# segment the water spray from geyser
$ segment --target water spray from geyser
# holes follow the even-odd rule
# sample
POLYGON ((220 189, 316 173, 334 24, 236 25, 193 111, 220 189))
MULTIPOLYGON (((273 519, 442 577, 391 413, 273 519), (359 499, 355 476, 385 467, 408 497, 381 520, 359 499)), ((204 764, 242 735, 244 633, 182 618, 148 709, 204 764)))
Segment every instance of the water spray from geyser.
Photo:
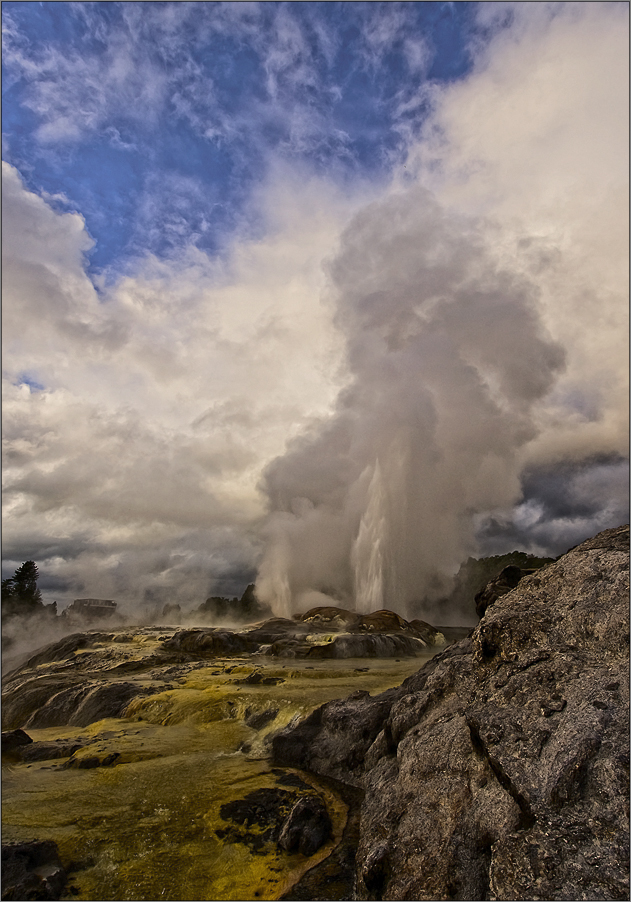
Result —
POLYGON ((535 406, 551 389, 564 361, 563 349, 545 332, 538 307, 538 288, 518 264, 499 263, 491 242, 492 227, 484 221, 465 220, 446 213, 428 192, 420 188, 390 196, 359 211, 342 236, 339 252, 327 268, 336 324, 345 337, 349 380, 339 396, 333 414, 290 443, 286 453, 269 464, 263 482, 271 505, 266 527, 267 545, 257 579, 257 595, 283 617, 319 604, 337 604, 364 613, 387 607, 405 616, 423 616, 446 590, 460 563, 475 550, 474 514, 515 503, 520 498, 521 451, 536 436, 535 406))
POLYGON ((384 558, 385 546, 384 537, 386 528, 384 504, 385 497, 380 465, 376 460, 369 487, 367 506, 361 519, 357 536, 353 544, 351 558, 354 580, 355 609, 361 613, 368 613, 384 608, 384 579, 385 575, 384 558))

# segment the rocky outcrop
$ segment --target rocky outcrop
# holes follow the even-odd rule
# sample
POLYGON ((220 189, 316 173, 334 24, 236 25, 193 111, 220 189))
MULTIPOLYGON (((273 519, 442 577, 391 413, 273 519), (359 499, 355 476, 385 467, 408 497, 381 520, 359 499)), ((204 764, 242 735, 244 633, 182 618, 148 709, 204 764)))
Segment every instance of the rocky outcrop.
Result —
POLYGON ((220 810, 220 817, 233 826, 218 829, 215 834, 221 838, 228 836, 234 841, 246 844, 256 853, 263 851, 270 843, 287 852, 299 852, 306 856, 311 856, 330 839, 332 832, 332 823, 322 797, 303 781, 295 779, 300 791, 275 787, 256 789, 243 798, 224 804, 220 810))
POLYGON ((1 742, 2 754, 20 755, 25 746, 33 743, 32 738, 24 731, 20 729, 9 731, 2 731, 1 742))
POLYGON ((514 565, 509 565, 502 570, 498 576, 490 580, 484 588, 474 596, 476 612, 480 619, 486 611, 496 600, 514 589, 522 578, 536 571, 533 569, 524 569, 514 565))
POLYGON ((305 720, 275 736, 273 747, 276 761, 336 778, 364 790, 356 865, 355 896, 360 899, 629 899, 628 867, 629 817, 629 529, 623 527, 605 532, 574 549, 544 569, 522 578, 514 589, 496 599, 470 637, 444 650, 399 687, 374 698, 360 694, 322 706, 305 720))
POLYGON ((288 852, 298 851, 305 856, 312 856, 332 835, 332 823, 325 804, 319 796, 313 795, 300 797, 292 808, 282 827, 278 842, 280 848, 288 852))
POLYGON ((7 690, 3 697, 2 722, 7 727, 43 728, 68 725, 75 726, 84 726, 107 717, 120 717, 131 700, 139 695, 151 694, 157 689, 149 687, 142 689, 136 684, 128 682, 79 682, 66 688, 69 679, 62 674, 55 677, 34 679, 12 691, 7 690))
POLYGON ((20 760, 27 763, 32 763, 40 761, 68 758, 77 751, 84 747, 84 743, 71 740, 66 741, 62 740, 55 740, 51 741, 33 742, 20 750, 20 760))
POLYGON ((80 685, 77 680, 72 678, 67 674, 44 673, 40 675, 25 669, 24 677, 7 678, 4 682, 2 697, 2 723, 3 729, 8 730, 25 726, 31 717, 41 708, 49 704, 55 696, 63 694, 62 698, 67 698, 68 692, 78 691, 80 685))
POLYGON ((60 859, 56 843, 50 840, 2 844, 2 900, 9 900, 56 900, 60 899, 65 887, 67 876, 60 859))
POLYGON ((336 700, 319 707, 297 725, 289 727, 275 735, 272 740, 273 757, 276 764, 298 767, 358 787, 362 785, 365 757, 383 727, 393 703, 400 695, 400 689, 391 689, 373 699, 367 691, 359 690, 347 698, 336 700))
POLYGON ((259 651, 273 657, 329 659, 342 659, 354 657, 390 657, 415 656, 422 653, 430 646, 444 644, 445 636, 430 625, 420 620, 408 622, 392 611, 384 610, 362 615, 337 607, 317 607, 294 620, 283 618, 274 618, 242 632, 219 628, 180 630, 162 644, 167 654, 176 651, 195 657, 209 657, 246 654, 259 651))
POLYGON ((29 658, 24 667, 34 668, 42 664, 65 661, 80 649, 87 649, 108 638, 110 634, 94 632, 79 632, 65 637, 58 641, 49 645, 29 658))
POLYGON ((398 635, 343 635, 321 643, 291 638, 275 641, 265 653, 270 656, 317 659, 381 658, 392 658, 404 656, 413 657, 423 652, 427 647, 426 643, 414 636, 398 635))
POLYGON ((226 629, 193 629, 178 631, 172 638, 165 641, 163 647, 167 650, 178 650, 195 656, 208 657, 243 654, 255 651, 258 647, 257 641, 246 636, 226 629))
POLYGON ((81 750, 84 746, 78 746, 73 751, 71 755, 65 763, 60 768, 64 770, 71 769, 92 769, 100 767, 110 767, 120 762, 121 757, 120 753, 115 752, 107 753, 100 753, 89 755, 79 756, 74 753, 81 750))
POLYGON ((360 614, 341 608, 324 606, 314 608, 308 611, 299 618, 300 622, 327 629, 340 630, 354 634, 370 633, 389 634, 401 634, 421 640, 424 645, 439 645, 444 644, 444 637, 439 631, 429 624, 421 620, 407 621, 395 612, 384 609, 368 614, 360 614))

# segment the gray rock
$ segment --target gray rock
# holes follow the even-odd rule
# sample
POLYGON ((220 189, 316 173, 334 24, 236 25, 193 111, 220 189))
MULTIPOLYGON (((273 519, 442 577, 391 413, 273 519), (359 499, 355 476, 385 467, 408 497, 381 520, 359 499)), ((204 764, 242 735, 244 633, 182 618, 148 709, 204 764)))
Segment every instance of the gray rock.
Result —
POLYGON ((497 576, 490 580, 484 588, 475 595, 475 601, 476 613, 480 619, 489 607, 498 599, 516 587, 519 582, 523 577, 537 571, 534 569, 524 569, 514 565, 507 565, 497 576))
POLYGON ((3 686, 2 699, 2 725, 4 730, 11 730, 25 725, 29 718, 52 698, 59 693, 78 686, 80 682, 66 674, 47 674, 35 676, 26 671, 23 678, 5 679, 3 686))
POLYGON ((84 632, 69 635, 39 651, 28 660, 25 666, 33 668, 42 664, 67 660, 79 649, 89 648, 109 638, 109 634, 96 632, 84 632))
POLYGON ((324 802, 319 796, 311 795, 299 798, 292 809, 283 825, 278 842, 279 846, 284 850, 288 852, 298 851, 305 856, 312 856, 332 835, 332 823, 324 802))
POLYGON ((163 644, 164 649, 169 651, 178 650, 197 657, 213 657, 219 655, 236 655, 256 651, 260 642, 245 635, 225 629, 192 629, 179 631, 171 638, 166 640, 163 644))
POLYGON ((41 728, 66 725, 77 726, 84 726, 108 717, 115 718, 120 717, 132 699, 151 690, 141 690, 137 684, 129 682, 102 682, 77 686, 58 692, 32 714, 24 726, 28 728, 41 728))
POLYGON ((265 726, 273 721, 279 712, 278 708, 272 708, 260 712, 246 713, 245 724, 251 728, 256 730, 260 730, 265 726))
POLYGON ((2 754, 20 753, 23 747, 33 743, 32 738, 24 731, 20 729, 2 732, 1 737, 1 744, 2 754))
POLYGON ((36 677, 27 676, 23 681, 17 678, 3 691, 2 704, 3 726, 9 728, 23 727, 34 729, 68 725, 84 726, 107 717, 120 717, 131 700, 136 697, 158 691, 157 687, 146 686, 142 687, 135 683, 99 680, 89 680, 73 677, 63 673, 36 677))
POLYGON ((496 599, 470 637, 446 649, 397 688, 374 698, 364 696, 328 703, 294 728, 277 735, 273 746, 276 759, 364 788, 356 868, 356 899, 629 899, 629 786, 629 529, 611 529, 573 549, 553 564, 521 579, 515 589, 496 599))
POLYGON ((57 844, 50 840, 2 844, 2 900, 11 900, 59 900, 64 889, 67 877, 59 856, 57 844))
POLYGON ((425 651, 426 643, 421 639, 416 637, 397 635, 350 635, 337 637, 332 642, 321 645, 313 645, 308 654, 308 658, 327 659, 341 659, 357 657, 382 658, 390 658, 408 656, 415 656, 425 651))
POLYGON ((394 700, 400 690, 392 689, 373 699, 367 691, 357 691, 347 698, 336 700, 319 707, 296 726, 290 726, 272 737, 272 752, 275 763, 287 766, 296 766, 356 786, 361 785, 365 756, 378 734, 394 700))
POLYGON ((35 742, 20 749, 20 758, 23 762, 27 763, 64 758, 69 758, 76 751, 84 747, 84 744, 71 740, 58 740, 49 742, 35 742))

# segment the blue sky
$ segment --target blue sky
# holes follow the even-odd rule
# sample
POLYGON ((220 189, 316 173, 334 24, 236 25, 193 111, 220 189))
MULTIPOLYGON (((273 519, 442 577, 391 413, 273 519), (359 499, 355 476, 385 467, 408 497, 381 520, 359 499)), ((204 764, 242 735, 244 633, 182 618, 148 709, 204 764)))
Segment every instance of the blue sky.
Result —
POLYGON ((148 250, 167 255, 188 241, 215 253, 246 212, 250 193, 276 154, 334 174, 341 180, 388 178, 393 163, 402 160, 410 136, 417 132, 426 111, 421 89, 430 82, 461 78, 471 66, 470 43, 476 32, 474 3, 295 3, 237 4, 193 3, 89 3, 4 3, 5 48, 3 58, 3 129, 8 159, 21 171, 29 188, 66 197, 68 208, 80 211, 95 242, 89 261, 94 270, 120 266, 125 258, 148 250))
POLYGON ((3 2, 3 576, 29 558, 38 561, 45 598, 64 604, 79 596, 118 598, 128 610, 158 612, 164 603, 197 604, 210 594, 240 594, 250 580, 279 614, 321 603, 389 607, 423 616, 422 598, 436 599, 466 556, 515 549, 554 555, 628 516, 628 7, 627 3, 317 3, 21 3, 3 2))

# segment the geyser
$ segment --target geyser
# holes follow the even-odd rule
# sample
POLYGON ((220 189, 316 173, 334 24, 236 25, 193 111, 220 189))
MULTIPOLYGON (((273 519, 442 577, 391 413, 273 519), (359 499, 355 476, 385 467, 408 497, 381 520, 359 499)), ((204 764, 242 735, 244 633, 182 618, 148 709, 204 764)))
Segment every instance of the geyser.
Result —
POLYGON ((368 613, 384 608, 384 581, 386 570, 384 563, 386 522, 385 505, 385 492, 379 462, 377 459, 370 482, 366 509, 361 519, 357 536, 353 544, 351 559, 353 569, 356 610, 362 613, 368 613))
POLYGON ((520 497, 520 452, 537 434, 535 406, 552 387, 564 363, 563 349, 547 334, 538 312, 538 287, 524 275, 518 259, 511 269, 493 252, 491 227, 483 220, 464 219, 446 213, 425 189, 415 188, 369 205, 356 215, 342 236, 339 252, 327 268, 336 324, 345 337, 348 380, 339 397, 333 414, 290 443, 285 454, 268 465, 263 480, 270 504, 266 550, 259 572, 256 594, 280 615, 307 608, 315 592, 362 612, 386 607, 405 614, 423 614, 422 601, 440 596, 460 562, 474 550, 473 514, 512 503, 520 497))

